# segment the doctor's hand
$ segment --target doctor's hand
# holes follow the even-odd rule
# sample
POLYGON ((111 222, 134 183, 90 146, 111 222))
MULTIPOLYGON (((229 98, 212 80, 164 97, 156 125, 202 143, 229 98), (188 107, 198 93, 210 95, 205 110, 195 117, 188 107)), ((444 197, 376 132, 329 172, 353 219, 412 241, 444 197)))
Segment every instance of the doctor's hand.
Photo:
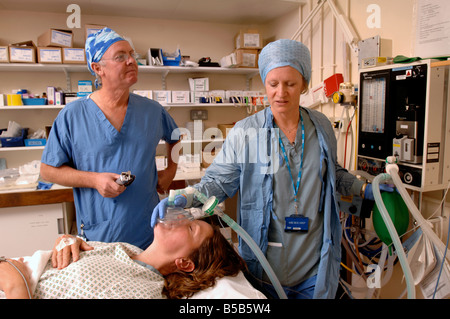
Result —
POLYGON ((94 248, 81 239, 70 235, 63 235, 56 240, 55 245, 53 249, 52 256, 52 264, 53 268, 62 269, 66 267, 70 264, 72 258, 73 262, 79 261, 79 255, 80 251, 88 251, 94 249, 94 248), (67 244, 64 243, 67 242, 67 244))
POLYGON ((121 175, 114 173, 103 172, 105 173, 97 173, 94 182, 94 186, 100 194, 101 196, 109 198, 113 198, 118 196, 125 191, 126 187, 122 185, 119 185, 116 181, 121 175))
MULTIPOLYGON (((168 205, 168 198, 165 198, 159 202, 155 207, 152 214, 151 221, 151 225, 152 229, 156 224, 158 218, 162 219, 165 215, 168 205)), ((176 195, 174 199, 174 206, 183 208, 187 205, 187 200, 185 196, 181 195, 176 195)))
MULTIPOLYGON (((371 183, 368 183, 366 187, 364 193, 364 199, 375 201, 375 199, 373 193, 373 187, 371 183)), ((391 192, 391 194, 394 190, 395 189, 391 186, 387 184, 379 184, 379 187, 380 191, 391 192)))

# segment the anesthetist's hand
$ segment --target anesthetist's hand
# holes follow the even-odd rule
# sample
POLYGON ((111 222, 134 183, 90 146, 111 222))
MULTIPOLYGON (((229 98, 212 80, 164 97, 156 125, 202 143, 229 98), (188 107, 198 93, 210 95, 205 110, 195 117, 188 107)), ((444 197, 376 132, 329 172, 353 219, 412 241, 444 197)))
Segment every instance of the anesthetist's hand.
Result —
MULTIPOLYGON (((368 183, 366 187, 364 193, 364 199, 375 201, 373 193, 373 188, 372 184, 368 183)), ((395 189, 391 186, 386 184, 379 184, 380 191, 391 192, 391 194, 394 190, 395 189)))
MULTIPOLYGON (((158 218, 162 219, 165 215, 167 209, 168 203, 168 198, 164 198, 164 199, 160 201, 156 207, 154 208, 151 219, 151 227, 153 228, 156 224, 158 218)), ((185 196, 181 195, 176 195, 174 199, 174 204, 176 207, 180 207, 184 208, 185 207, 187 203, 187 199, 185 196)))
POLYGON ((104 173, 97 173, 95 179, 94 183, 95 187, 100 194, 104 197, 113 198, 118 196, 125 191, 126 187, 122 185, 119 185, 116 181, 120 176, 119 174, 106 172, 104 173))
POLYGON ((94 249, 94 248, 81 239, 70 235, 63 235, 56 240, 55 245, 53 249, 52 256, 52 266, 55 268, 62 269, 66 267, 70 264, 71 258, 72 256, 73 262, 79 261, 79 255, 80 251, 88 251, 94 249), (77 240, 74 244, 66 246, 58 251, 57 247, 64 238, 73 238, 77 240))

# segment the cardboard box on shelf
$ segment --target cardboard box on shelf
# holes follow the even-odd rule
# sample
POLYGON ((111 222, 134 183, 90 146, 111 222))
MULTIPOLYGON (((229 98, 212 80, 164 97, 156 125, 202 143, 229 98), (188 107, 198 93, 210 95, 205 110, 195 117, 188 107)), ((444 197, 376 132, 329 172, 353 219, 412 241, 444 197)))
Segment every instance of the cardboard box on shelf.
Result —
POLYGON ((200 78, 189 78, 188 80, 190 88, 190 91, 209 91, 209 78, 207 77, 204 77, 200 78))
POLYGON ((237 49, 236 51, 235 49, 236 59, 238 67, 255 68, 259 67, 258 66, 258 60, 259 50, 255 49, 237 49))
POLYGON ((73 47, 73 35, 71 30, 57 29, 50 28, 45 32, 38 37, 38 47, 73 47))
POLYGON ((33 41, 24 41, 26 42, 22 42, 11 44, 9 46, 9 59, 11 63, 19 62, 20 63, 36 63, 36 47, 33 41))
POLYGON ((38 47, 38 53, 37 55, 38 59, 38 63, 45 63, 60 64, 62 63, 62 59, 61 48, 57 47, 38 47))
POLYGON ((261 49, 262 47, 262 38, 258 31, 256 30, 241 31, 235 36, 235 48, 238 49, 261 49))
POLYGON ((172 101, 171 96, 172 98, 171 91, 169 90, 155 90, 151 93, 153 94, 153 99, 158 102, 161 103, 171 103, 172 101))
POLYGON ((0 63, 8 63, 9 61, 9 53, 8 46, 0 46, 0 63))
POLYGON ((84 64, 86 63, 85 52, 84 48, 62 48, 63 55, 62 53, 63 61, 63 63, 72 64, 84 64))
POLYGON ((190 101, 190 91, 172 91, 171 103, 189 103, 190 101))

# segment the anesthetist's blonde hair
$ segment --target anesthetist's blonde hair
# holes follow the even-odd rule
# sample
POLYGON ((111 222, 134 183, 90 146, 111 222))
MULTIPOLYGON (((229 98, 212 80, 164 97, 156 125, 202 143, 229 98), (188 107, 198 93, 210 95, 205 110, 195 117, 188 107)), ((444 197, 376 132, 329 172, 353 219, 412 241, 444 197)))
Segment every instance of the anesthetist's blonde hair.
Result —
POLYGON ((195 269, 189 273, 180 270, 165 276, 165 286, 162 293, 168 297, 166 298, 175 299, 188 298, 198 291, 214 286, 216 280, 225 276, 236 276, 241 271, 247 271, 247 267, 245 262, 236 251, 232 245, 227 241, 221 233, 218 227, 213 227, 214 231, 213 236, 206 239, 198 249, 192 253, 189 257, 195 264, 195 269))

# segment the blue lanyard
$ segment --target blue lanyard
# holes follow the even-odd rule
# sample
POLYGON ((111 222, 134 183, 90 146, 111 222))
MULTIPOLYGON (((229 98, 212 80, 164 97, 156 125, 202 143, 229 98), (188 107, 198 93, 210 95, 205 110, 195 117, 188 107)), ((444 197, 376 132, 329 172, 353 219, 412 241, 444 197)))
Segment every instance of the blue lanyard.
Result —
POLYGON ((296 186, 294 180, 289 163, 288 157, 287 157, 283 142, 282 141, 280 136, 278 136, 280 146, 287 166, 291 179, 293 185, 294 195, 294 199, 296 211, 296 215, 298 212, 297 198, 297 194, 299 189, 302 173, 304 150, 305 139, 304 126, 303 119, 301 114, 300 112, 301 126, 302 134, 301 155, 299 171, 296 183, 297 183, 296 186))

